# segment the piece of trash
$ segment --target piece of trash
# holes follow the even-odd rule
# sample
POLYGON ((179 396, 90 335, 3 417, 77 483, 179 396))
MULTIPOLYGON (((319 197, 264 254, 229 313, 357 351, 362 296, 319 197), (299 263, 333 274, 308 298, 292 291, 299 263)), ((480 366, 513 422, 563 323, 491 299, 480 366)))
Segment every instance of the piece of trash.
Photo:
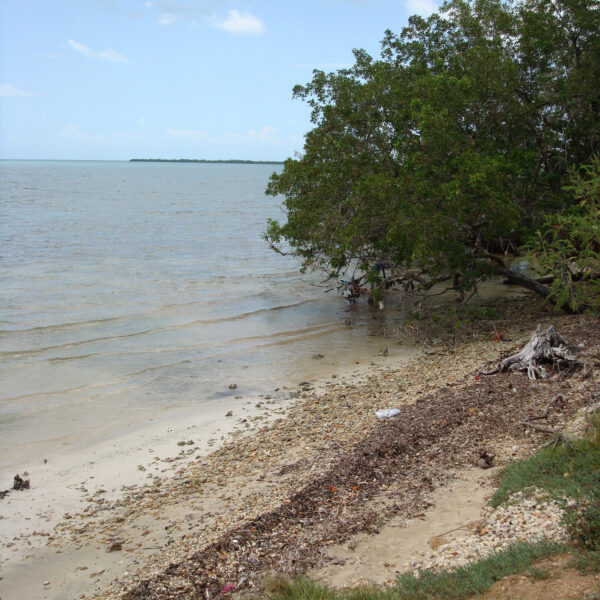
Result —
POLYGON ((400 409, 396 408, 389 408, 385 409, 382 409, 375 412, 375 416, 380 419, 393 417, 398 415, 401 413, 400 409))
POLYGON ((222 594, 228 593, 233 591, 235 590, 235 586, 233 583, 229 583, 225 585, 221 591, 222 594))
POLYGON ((383 301, 380 301, 378 306, 379 306, 380 311, 381 310, 383 310, 385 306, 383 301))
POLYGON ((24 479, 19 475, 18 474, 14 476, 13 490, 20 490, 29 489, 30 487, 30 480, 28 479, 24 479))

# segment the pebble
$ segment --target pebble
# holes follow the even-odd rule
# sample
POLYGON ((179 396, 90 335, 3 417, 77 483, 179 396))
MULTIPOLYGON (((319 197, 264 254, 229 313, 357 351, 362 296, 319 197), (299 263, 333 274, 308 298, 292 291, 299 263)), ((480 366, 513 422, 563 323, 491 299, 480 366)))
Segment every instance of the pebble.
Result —
POLYGON ((538 541, 544 538, 550 541, 560 541, 566 538, 565 527, 560 523, 563 511, 557 502, 547 497, 539 490, 535 489, 525 496, 522 491, 512 495, 505 503, 488 513, 478 532, 469 533, 425 554, 421 559, 413 558, 410 565, 424 570, 433 569, 451 569, 465 565, 475 559, 483 558, 496 551, 501 550, 518 540, 538 541))

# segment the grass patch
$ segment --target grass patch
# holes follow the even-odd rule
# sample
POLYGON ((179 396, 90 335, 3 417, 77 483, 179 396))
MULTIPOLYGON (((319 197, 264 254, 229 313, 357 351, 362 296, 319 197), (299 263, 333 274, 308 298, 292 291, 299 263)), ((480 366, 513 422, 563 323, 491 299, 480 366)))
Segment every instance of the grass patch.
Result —
POLYGON ((577 568, 584 572, 600 572, 600 551, 583 551, 578 553, 576 557, 576 564, 577 568))
POLYGON ((508 499, 510 495, 534 486, 545 491, 556 500, 565 497, 577 499, 598 497, 600 486, 600 445, 596 441, 579 440, 574 443, 574 451, 565 445, 555 450, 548 446, 527 459, 509 464, 500 472, 500 483, 490 502, 493 507, 497 507, 508 499))
POLYGON ((411 573, 401 575, 394 586, 380 587, 367 587, 350 590, 335 590, 304 578, 291 579, 281 578, 269 581, 266 591, 268 600, 441 600, 446 599, 459 600, 486 591, 497 581, 511 574, 523 572, 535 561, 565 550, 565 544, 542 542, 535 543, 521 542, 467 565, 450 571, 433 572, 425 571, 417 578, 411 573))
POLYGON ((550 575, 549 571, 535 567, 531 567, 527 572, 528 576, 535 580, 544 580, 548 579, 550 575))

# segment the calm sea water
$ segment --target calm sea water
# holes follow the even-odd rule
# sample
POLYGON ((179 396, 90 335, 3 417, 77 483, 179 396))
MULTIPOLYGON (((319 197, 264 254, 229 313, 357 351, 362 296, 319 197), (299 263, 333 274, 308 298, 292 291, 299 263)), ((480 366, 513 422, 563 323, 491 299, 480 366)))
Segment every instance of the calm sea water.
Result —
POLYGON ((269 391, 275 385, 296 383, 314 367, 313 353, 324 353, 331 368, 353 358, 377 326, 367 307, 349 307, 341 297, 312 286, 317 278, 299 274, 297 262, 274 254, 261 238, 268 217, 281 218, 280 199, 265 197, 264 190, 274 165, 243 165, 104 162, 0 161, 0 465, 12 463, 17 457, 91 441, 127 425, 174 408, 194 406, 232 394, 246 395, 269 391), (232 393, 227 386, 235 381, 239 389, 232 393), (353 326, 344 325, 350 309, 353 326))

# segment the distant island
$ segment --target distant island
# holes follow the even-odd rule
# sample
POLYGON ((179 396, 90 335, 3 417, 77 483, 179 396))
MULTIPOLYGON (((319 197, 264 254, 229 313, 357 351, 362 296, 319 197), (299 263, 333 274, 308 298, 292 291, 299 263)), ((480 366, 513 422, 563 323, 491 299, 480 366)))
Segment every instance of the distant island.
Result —
POLYGON ((192 163, 225 164, 283 164, 283 161, 260 161, 236 159, 218 160, 196 159, 165 159, 143 158, 134 158, 129 160, 132 162, 157 162, 180 163, 192 163))

